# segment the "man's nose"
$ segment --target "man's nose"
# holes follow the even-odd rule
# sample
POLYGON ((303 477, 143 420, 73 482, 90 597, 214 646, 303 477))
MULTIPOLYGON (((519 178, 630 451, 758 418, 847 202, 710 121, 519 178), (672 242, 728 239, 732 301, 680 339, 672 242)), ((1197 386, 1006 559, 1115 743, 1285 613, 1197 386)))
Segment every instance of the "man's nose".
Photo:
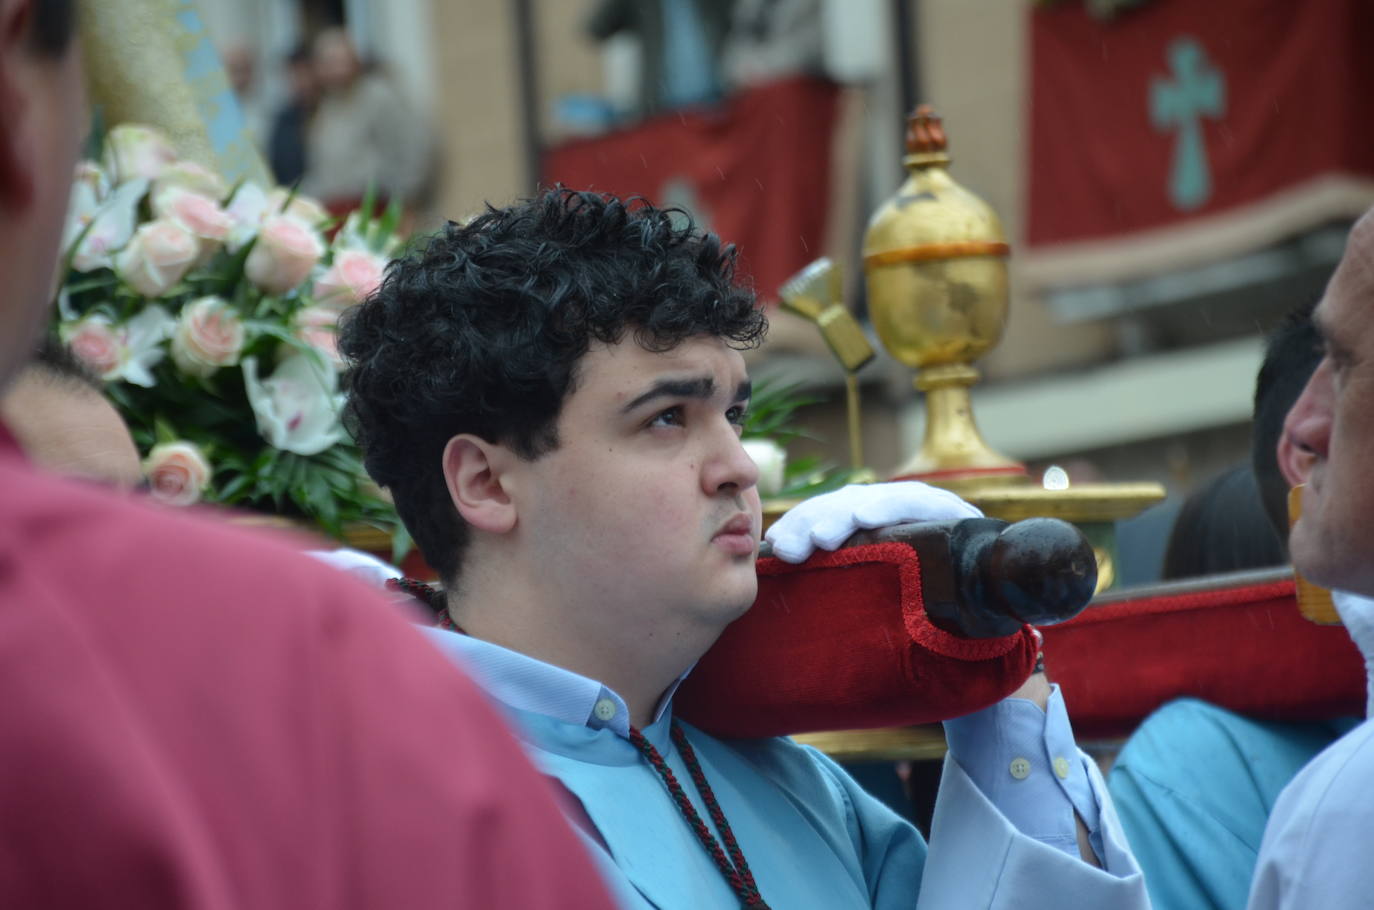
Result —
POLYGON ((713 450, 703 473, 703 485, 708 494, 713 495, 725 489, 745 490, 756 485, 759 477, 758 467, 744 448, 733 426, 729 426, 723 431, 716 434, 713 450))
POLYGON ((1284 433, 1294 447, 1317 458, 1325 459, 1328 455, 1333 418, 1332 405, 1331 367, 1329 359, 1323 359, 1286 417, 1284 427, 1284 433))

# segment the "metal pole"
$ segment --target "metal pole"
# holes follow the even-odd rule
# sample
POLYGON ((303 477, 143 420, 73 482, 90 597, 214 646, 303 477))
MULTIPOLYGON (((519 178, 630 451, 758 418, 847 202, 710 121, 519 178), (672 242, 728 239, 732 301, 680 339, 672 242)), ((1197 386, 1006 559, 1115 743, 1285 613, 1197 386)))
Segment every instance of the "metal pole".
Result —
POLYGON ((542 169, 542 143, 540 133, 540 107, 539 76, 536 46, 536 16, 531 0, 515 0, 511 5, 514 15, 515 38, 520 90, 521 117, 525 164, 526 191, 533 192, 540 180, 542 169))

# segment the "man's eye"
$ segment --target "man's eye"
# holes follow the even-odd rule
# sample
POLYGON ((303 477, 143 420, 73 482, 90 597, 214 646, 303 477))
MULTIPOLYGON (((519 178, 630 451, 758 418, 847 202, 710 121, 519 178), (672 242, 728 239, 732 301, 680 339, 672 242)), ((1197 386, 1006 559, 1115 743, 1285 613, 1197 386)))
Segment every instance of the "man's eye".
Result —
POLYGON ((739 426, 743 426, 747 412, 747 405, 736 405, 727 410, 726 415, 727 419, 733 424, 739 426))
POLYGON ((648 425, 652 427, 675 426, 681 426, 683 422, 683 415, 681 407, 673 407, 659 413, 654 416, 648 425))

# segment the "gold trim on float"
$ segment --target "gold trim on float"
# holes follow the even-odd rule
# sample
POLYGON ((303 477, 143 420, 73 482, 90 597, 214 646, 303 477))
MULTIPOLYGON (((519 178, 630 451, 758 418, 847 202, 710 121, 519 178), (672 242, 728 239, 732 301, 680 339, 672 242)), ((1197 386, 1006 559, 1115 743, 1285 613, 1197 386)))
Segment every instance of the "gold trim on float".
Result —
POLYGON ((946 751, 946 744, 941 724, 918 726, 842 731, 815 732, 791 736, 795 742, 816 748, 836 761, 884 761, 941 759, 946 751))

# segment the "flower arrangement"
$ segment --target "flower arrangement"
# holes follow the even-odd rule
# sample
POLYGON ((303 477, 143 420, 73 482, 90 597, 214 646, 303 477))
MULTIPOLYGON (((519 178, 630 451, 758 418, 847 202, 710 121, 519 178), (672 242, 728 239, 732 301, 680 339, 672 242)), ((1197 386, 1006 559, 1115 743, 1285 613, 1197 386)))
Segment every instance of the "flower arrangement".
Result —
POLYGON ((360 455, 341 426, 336 325, 340 313, 375 290, 396 247, 396 208, 374 217, 369 202, 339 225, 331 241, 325 233, 334 225, 321 205, 281 188, 265 189, 248 181, 229 187, 220 176, 193 162, 179 160, 166 137, 150 127, 126 124, 110 129, 96 158, 78 165, 65 237, 65 279, 59 293, 54 330, 76 356, 106 383, 107 392, 122 411, 142 452, 153 497, 169 503, 214 502, 306 519, 339 538, 351 522, 366 522, 391 533, 396 557, 408 547, 408 539, 384 495, 365 476, 360 455))

